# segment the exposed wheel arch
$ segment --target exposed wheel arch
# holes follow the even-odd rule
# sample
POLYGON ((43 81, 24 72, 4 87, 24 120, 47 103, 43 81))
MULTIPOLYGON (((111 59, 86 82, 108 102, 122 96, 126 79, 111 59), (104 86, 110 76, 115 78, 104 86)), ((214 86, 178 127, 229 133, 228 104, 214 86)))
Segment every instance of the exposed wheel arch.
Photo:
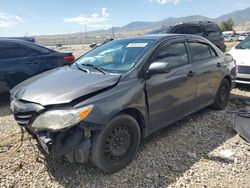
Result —
POLYGON ((134 108, 128 108, 126 109, 125 109, 121 111, 114 115, 111 119, 112 119, 117 116, 121 114, 127 114, 134 118, 136 120, 140 127, 142 137, 144 137, 145 133, 145 119, 142 113, 138 110, 134 108))

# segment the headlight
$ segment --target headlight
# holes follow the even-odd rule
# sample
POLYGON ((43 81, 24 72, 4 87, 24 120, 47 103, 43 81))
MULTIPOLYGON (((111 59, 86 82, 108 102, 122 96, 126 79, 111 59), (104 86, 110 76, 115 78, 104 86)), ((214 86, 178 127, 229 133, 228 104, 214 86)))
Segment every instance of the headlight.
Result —
POLYGON ((31 126, 33 128, 37 131, 42 131, 46 130, 55 131, 61 130, 61 129, 73 126, 78 123, 82 120, 86 118, 92 110, 94 106, 93 105, 89 105, 83 108, 66 110, 54 110, 48 111, 42 114, 36 118, 34 122, 31 126))

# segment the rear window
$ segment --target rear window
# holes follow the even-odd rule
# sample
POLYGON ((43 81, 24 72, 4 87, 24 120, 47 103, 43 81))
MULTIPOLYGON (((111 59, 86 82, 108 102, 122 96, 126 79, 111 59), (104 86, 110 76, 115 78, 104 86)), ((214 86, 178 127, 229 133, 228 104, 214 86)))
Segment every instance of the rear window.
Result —
POLYGON ((208 25, 204 27, 204 32, 205 36, 212 37, 213 36, 217 36, 221 34, 220 28, 216 25, 208 25))
POLYGON ((184 26, 179 28, 178 28, 174 30, 174 33, 181 34, 191 34, 198 35, 202 35, 202 32, 200 27, 198 26, 184 26))

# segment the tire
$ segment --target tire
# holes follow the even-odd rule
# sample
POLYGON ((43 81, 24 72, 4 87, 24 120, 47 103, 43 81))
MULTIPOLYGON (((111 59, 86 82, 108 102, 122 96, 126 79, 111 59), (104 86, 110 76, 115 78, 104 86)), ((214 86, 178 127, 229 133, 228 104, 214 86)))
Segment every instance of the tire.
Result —
POLYGON ((212 108, 219 110, 221 110, 225 108, 226 107, 229 100, 231 88, 231 85, 228 79, 223 79, 216 94, 214 104, 213 102, 212 108))
POLYGON ((141 134, 140 128, 137 121, 132 117, 126 114, 121 114, 110 121, 106 127, 101 131, 93 136, 93 140, 90 158, 90 160, 95 166, 108 173, 113 173, 120 170, 128 165, 132 161, 136 154, 140 146, 141 134))

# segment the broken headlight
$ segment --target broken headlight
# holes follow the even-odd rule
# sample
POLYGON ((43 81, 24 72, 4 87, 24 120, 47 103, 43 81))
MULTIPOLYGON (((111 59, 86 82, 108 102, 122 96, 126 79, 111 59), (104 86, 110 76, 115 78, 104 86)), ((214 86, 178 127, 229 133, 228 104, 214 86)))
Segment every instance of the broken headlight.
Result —
POLYGON ((91 112, 94 106, 93 105, 89 105, 82 108, 77 109, 61 110, 53 110, 45 112, 37 117, 34 122, 31 126, 35 131, 47 131, 45 130, 52 131, 57 131, 62 129, 71 127, 75 125, 88 116, 91 112))

